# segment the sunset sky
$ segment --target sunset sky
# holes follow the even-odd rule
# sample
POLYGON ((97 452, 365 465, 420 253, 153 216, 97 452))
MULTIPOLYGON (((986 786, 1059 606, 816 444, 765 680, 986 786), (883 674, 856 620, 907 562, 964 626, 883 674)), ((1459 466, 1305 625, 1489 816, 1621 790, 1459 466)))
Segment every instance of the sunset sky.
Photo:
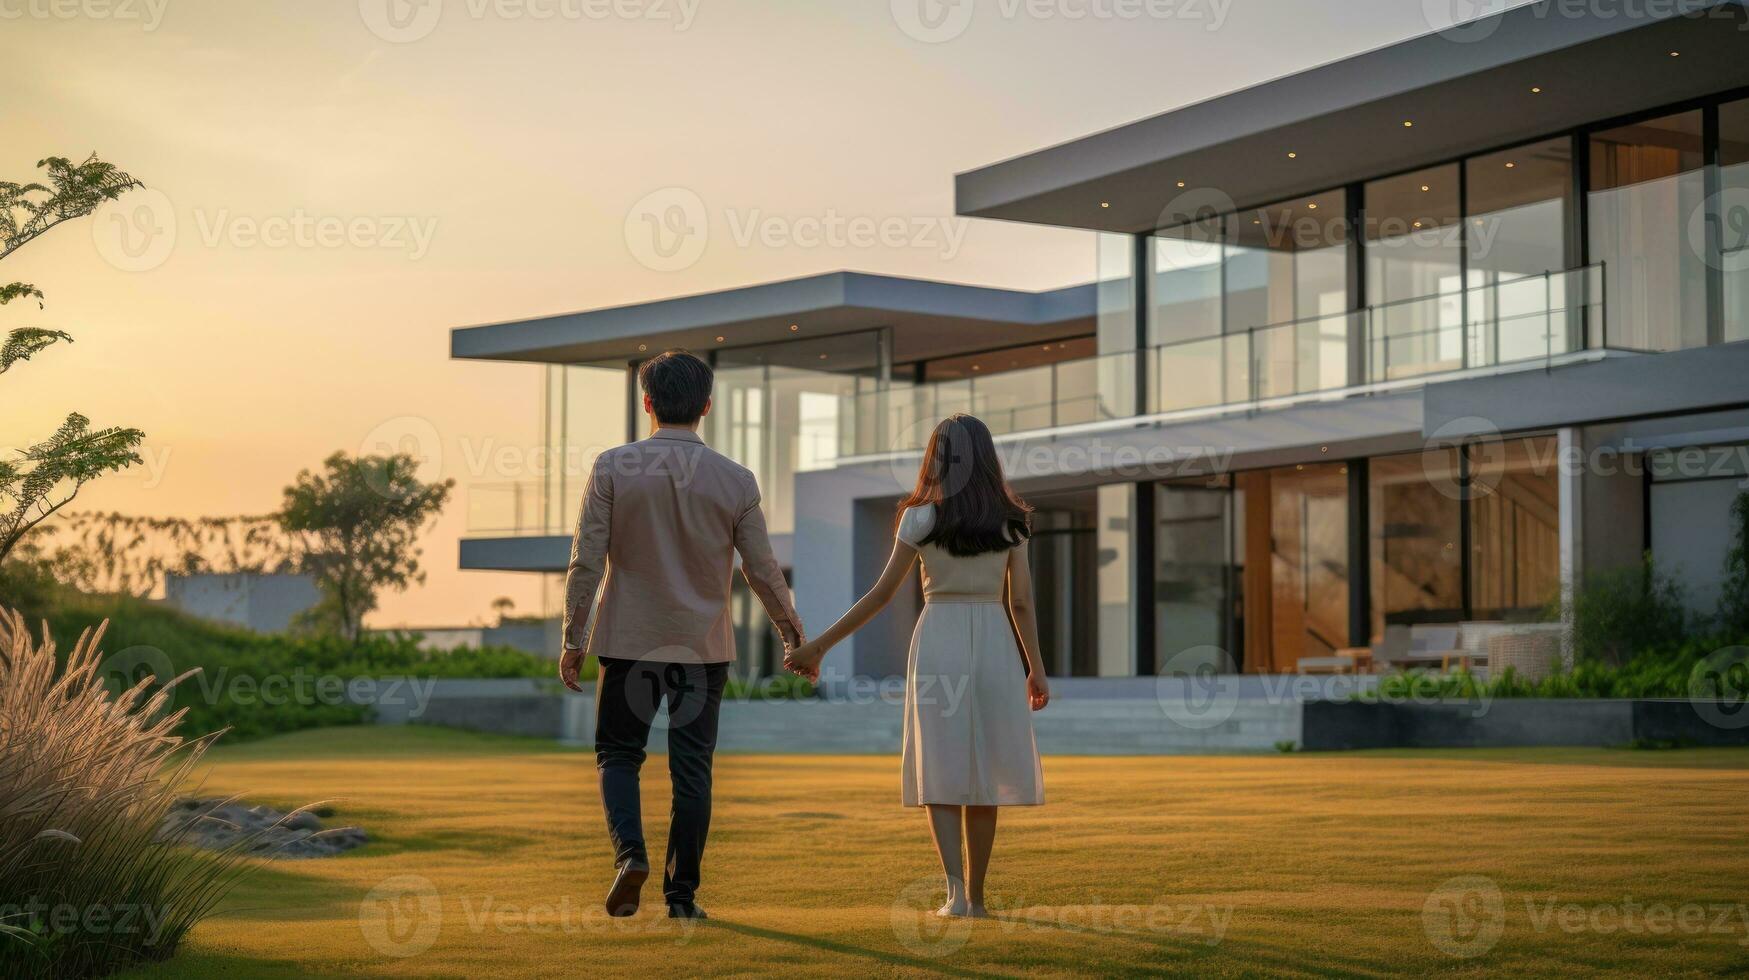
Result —
MULTIPOLYGON (((295 474, 337 449, 358 452, 379 432, 428 425, 440 441, 442 474, 458 480, 458 497, 425 540, 426 586, 385 599, 373 625, 445 625, 484 620, 496 595, 537 606, 536 577, 456 570, 470 484, 529 478, 480 460, 538 445, 539 367, 450 361, 449 328, 631 302, 846 268, 1021 288, 1050 288, 1093 276, 1091 235, 984 221, 951 224, 919 246, 742 241, 734 225, 763 217, 951 220, 952 174, 1444 26, 1433 21, 1444 0, 948 0, 120 0, 0 0, 0 180, 34 180, 39 157, 99 153, 149 185, 126 209, 64 226, 5 261, 0 277, 43 287, 48 309, 15 304, 0 312, 0 328, 51 325, 77 338, 0 378, 0 447, 42 438, 69 410, 147 431, 147 465, 89 486, 76 508, 187 516, 267 512, 295 474), (627 215, 648 194, 683 187, 705 201, 712 224, 704 253, 674 272, 651 268, 628 242, 627 215)), ((599 436, 607 444, 622 435, 616 417, 599 436)))

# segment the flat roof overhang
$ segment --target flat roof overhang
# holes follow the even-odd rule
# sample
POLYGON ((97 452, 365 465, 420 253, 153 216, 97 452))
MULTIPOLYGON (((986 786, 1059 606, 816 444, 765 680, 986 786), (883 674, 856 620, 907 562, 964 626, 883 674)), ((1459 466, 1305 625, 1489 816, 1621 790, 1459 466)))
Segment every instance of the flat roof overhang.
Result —
POLYGON ((963 215, 1136 234, 1179 223, 1199 209, 1251 208, 1520 142, 1749 85, 1749 15, 1744 0, 1676 0, 1607 10, 1560 0, 1545 0, 1292 75, 962 174, 955 178, 956 211, 963 215))
MULTIPOLYGON (((452 358, 622 366, 651 352, 675 346, 704 351, 827 338, 893 326, 894 360, 900 363, 1094 332, 1097 306, 1096 283, 1038 293, 851 272, 833 273, 618 307, 457 329, 451 335, 452 358)), ((835 371, 869 366, 842 359, 833 362, 835 371)))

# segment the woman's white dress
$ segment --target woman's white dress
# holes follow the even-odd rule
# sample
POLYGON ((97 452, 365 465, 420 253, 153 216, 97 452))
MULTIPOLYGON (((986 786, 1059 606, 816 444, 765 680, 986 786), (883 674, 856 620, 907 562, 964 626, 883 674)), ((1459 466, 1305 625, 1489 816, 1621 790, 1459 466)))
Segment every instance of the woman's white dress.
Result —
POLYGON ((955 556, 936 544, 921 545, 932 524, 934 507, 926 505, 905 510, 896 536, 921 552, 924 604, 909 649, 902 758, 902 798, 905 806, 932 804, 985 805, 1036 805, 1044 803, 1041 765, 1033 733, 1023 657, 1018 647, 1003 596, 1009 552, 1005 550, 967 557, 955 556))

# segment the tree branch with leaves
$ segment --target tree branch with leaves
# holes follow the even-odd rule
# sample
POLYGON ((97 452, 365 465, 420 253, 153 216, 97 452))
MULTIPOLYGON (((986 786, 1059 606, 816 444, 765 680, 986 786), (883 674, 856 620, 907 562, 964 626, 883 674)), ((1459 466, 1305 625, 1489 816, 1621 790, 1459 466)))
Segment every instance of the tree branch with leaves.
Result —
POLYGON ((298 548, 305 570, 314 576, 323 596, 310 624, 333 629, 349 640, 358 639, 364 616, 377 607, 378 595, 383 588, 402 589, 425 580, 417 539, 426 522, 441 512, 455 485, 454 479, 425 484, 417 474, 418 463, 410 454, 353 457, 339 451, 326 459, 323 473, 302 472, 286 490, 279 518, 284 531, 302 541, 298 548))
MULTIPOLYGON (((114 427, 93 429, 88 417, 71 412, 50 438, 16 451, 13 459, 0 459, 0 562, 4 560, 29 531, 69 504, 88 481, 142 461, 137 451, 145 435, 138 429, 114 427)), ((38 161, 48 183, 0 181, 0 260, 62 223, 91 214, 104 204, 143 184, 93 155, 77 164, 61 156, 38 161)), ((0 375, 59 342, 72 342, 72 337, 64 331, 40 327, 24 327, 11 330, 0 343, 0 375)), ((32 283, 0 283, 0 307, 18 300, 34 300, 39 310, 45 307, 44 293, 32 283)))

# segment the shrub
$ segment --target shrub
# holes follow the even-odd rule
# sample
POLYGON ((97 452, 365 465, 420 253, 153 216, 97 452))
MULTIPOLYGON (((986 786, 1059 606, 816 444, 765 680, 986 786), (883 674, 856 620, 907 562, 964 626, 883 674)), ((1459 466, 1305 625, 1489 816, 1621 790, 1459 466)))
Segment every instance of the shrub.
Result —
POLYGON ((1730 634, 1749 637, 1749 490, 1738 495, 1732 506, 1733 532, 1721 589, 1719 616, 1722 628, 1730 634))
POLYGON ((1643 652, 1683 642, 1689 635, 1690 622, 1680 585, 1657 569, 1648 553, 1640 566, 1590 576, 1574 596, 1572 637, 1576 659, 1612 664, 1625 664, 1643 652))
POLYGON ((343 686, 357 678, 392 677, 449 678, 556 677, 556 663, 546 658, 501 646, 437 652, 422 650, 414 635, 367 635, 354 642, 332 635, 267 635, 203 620, 164 606, 128 597, 93 597, 67 593, 47 616, 52 633, 64 645, 100 623, 108 621, 109 670, 127 669, 132 680, 149 670, 162 680, 198 668, 199 673, 174 689, 172 707, 186 711, 182 732, 228 729, 230 739, 245 739, 316 727, 363 722, 368 709, 346 702, 343 686))
POLYGON ((99 668, 101 628, 83 634, 59 668, 51 638, 35 644, 21 616, 0 609, 0 947, 0 977, 84 977, 101 975, 131 963, 169 957, 189 928, 208 913, 232 883, 253 866, 244 855, 259 837, 247 835, 216 855, 181 847, 181 837, 158 839, 164 816, 216 735, 187 740, 173 734, 182 714, 167 712, 171 690, 144 682, 116 694, 105 689, 99 668))

